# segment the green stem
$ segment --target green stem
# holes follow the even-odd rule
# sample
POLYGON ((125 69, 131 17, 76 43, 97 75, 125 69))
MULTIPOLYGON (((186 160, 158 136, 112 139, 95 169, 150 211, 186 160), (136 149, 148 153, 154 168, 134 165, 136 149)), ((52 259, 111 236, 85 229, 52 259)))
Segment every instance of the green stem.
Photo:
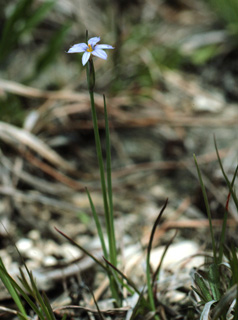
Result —
MULTIPOLYGON (((97 156, 98 160, 100 175, 101 186, 103 197, 105 215, 106 229, 108 237, 109 257, 109 262, 117 268, 117 255, 115 235, 114 229, 112 203, 111 173, 109 173, 111 169, 111 159, 109 154, 110 152, 110 147, 108 127, 108 121, 106 124, 107 153, 107 170, 108 178, 107 176, 108 188, 108 193, 107 190, 103 159, 102 153, 101 142, 99 134, 97 117, 94 99, 95 73, 92 59, 90 59, 87 64, 87 72, 88 88, 90 97, 92 118, 93 124, 97 156)), ((119 307, 121 304, 121 302, 118 284, 116 276, 112 275, 110 271, 108 271, 110 286, 112 294, 116 301, 119 307)), ((107 122, 107 113, 104 118, 107 122)), ((104 108, 106 108, 105 105, 105 99, 104 102, 104 108)))
POLYGON ((114 225, 113 206, 113 194, 112 189, 111 168, 111 152, 110 135, 109 124, 107 111, 106 102, 105 96, 103 94, 104 104, 104 114, 105 120, 106 140, 106 159, 107 179, 108 196, 109 202, 109 223, 112 236, 112 241, 115 245, 113 248, 114 252, 113 251, 113 256, 115 260, 113 264, 116 268, 117 264, 117 257, 116 246, 115 231, 114 225))
POLYGON ((110 228, 112 224, 109 209, 107 191, 106 183, 105 178, 104 167, 102 154, 101 143, 99 134, 97 117, 94 99, 94 90, 93 92, 95 81, 95 77, 94 72, 93 61, 89 60, 87 64, 87 74, 89 94, 90 95, 91 109, 93 123, 96 149, 98 161, 100 173, 101 186, 103 195, 103 199, 107 232, 109 245, 109 253, 110 261, 113 265, 117 266, 115 237, 113 234, 113 229, 110 228))

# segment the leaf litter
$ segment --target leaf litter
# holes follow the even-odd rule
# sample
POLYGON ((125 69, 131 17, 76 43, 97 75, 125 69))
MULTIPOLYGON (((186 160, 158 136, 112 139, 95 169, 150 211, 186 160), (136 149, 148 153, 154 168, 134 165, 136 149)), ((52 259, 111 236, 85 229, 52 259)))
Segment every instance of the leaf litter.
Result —
MULTIPOLYGON (((201 85, 202 79, 199 75, 178 71, 163 72, 163 79, 166 90, 157 87, 136 89, 139 99, 134 99, 134 87, 108 98, 108 103, 112 140, 112 172, 115 203, 115 222, 122 262, 121 270, 140 287, 145 283, 145 252, 149 242, 151 228, 166 198, 170 200, 159 227, 155 232, 151 256, 151 264, 155 270, 166 247, 174 233, 173 228, 180 231, 169 247, 161 268, 161 275, 158 283, 162 309, 172 320, 182 316, 182 310, 188 303, 192 280, 189 274, 190 270, 203 264, 208 224, 203 209, 196 172, 192 159, 192 153, 197 152, 199 162, 206 177, 204 181, 210 192, 213 209, 217 214, 213 224, 219 228, 222 224, 221 207, 225 207, 227 194, 217 174, 216 154, 213 147, 213 133, 221 146, 220 155, 224 160, 228 171, 232 172, 235 147, 233 142, 236 137, 237 113, 233 102, 225 100, 225 92, 215 87, 201 85), (222 192, 216 197, 218 187, 222 192)), ((0 122, 1 156, 1 198, 0 215, 7 232, 1 228, 1 255, 14 279, 18 276, 19 257, 14 253, 13 242, 18 244, 21 254, 33 272, 40 290, 45 290, 54 302, 55 313, 61 316, 66 309, 70 317, 79 317, 78 309, 94 314, 99 314, 88 288, 92 286, 102 316, 124 320, 134 297, 127 297, 128 305, 116 310, 106 293, 108 285, 103 274, 96 266, 92 259, 84 255, 71 244, 63 250, 66 241, 55 232, 55 226, 64 232, 98 258, 103 258, 95 228, 92 224, 90 208, 84 188, 89 188, 99 215, 104 214, 96 165, 88 94, 69 89, 56 91, 42 90, 10 80, 0 79, 1 94, 12 94, 37 102, 37 118, 32 120, 33 124, 21 129, 9 123, 0 122), (70 306, 72 302, 80 302, 80 306, 70 306)), ((235 235, 237 212, 231 202, 228 226, 231 234, 235 235)), ((103 111, 103 102, 99 94, 96 98, 96 105, 99 116, 103 111)), ((171 19, 171 8, 163 6, 162 14, 171 19)), ((1 288, 1 301, 9 298, 1 288)), ((103 133, 103 121, 99 122, 99 126, 103 133)))

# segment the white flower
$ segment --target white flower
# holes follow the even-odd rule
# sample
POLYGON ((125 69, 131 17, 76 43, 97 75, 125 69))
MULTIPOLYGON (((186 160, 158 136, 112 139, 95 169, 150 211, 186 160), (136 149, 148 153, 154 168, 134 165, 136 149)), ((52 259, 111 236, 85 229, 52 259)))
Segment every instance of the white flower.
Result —
POLYGON ((107 59, 107 53, 103 50, 101 49, 113 49, 115 48, 110 45, 104 44, 96 44, 100 41, 100 37, 93 37, 88 40, 88 44, 84 43, 81 43, 73 45, 68 51, 67 53, 79 53, 84 52, 83 56, 82 57, 82 64, 85 65, 88 61, 90 57, 91 54, 105 60, 107 59))

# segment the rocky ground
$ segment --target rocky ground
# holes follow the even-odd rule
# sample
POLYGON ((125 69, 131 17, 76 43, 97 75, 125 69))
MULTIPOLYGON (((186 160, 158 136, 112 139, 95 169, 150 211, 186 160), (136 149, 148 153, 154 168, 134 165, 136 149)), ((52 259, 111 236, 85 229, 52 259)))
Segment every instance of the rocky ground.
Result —
MULTIPOLYGON (((215 225, 218 232, 221 225, 228 194, 218 163, 214 145, 214 136, 226 171, 231 178, 237 164, 237 124, 238 120, 236 76, 237 60, 232 51, 217 57, 201 67, 195 67, 185 61, 180 71, 163 70, 151 88, 132 85, 127 89, 107 98, 111 130, 112 158, 112 168, 115 226, 120 259, 120 268, 142 288, 145 283, 145 254, 153 224, 167 198, 168 204, 156 233, 152 252, 151 265, 156 269, 165 247, 177 232, 163 263, 160 280, 160 297, 169 310, 164 307, 172 320, 185 316, 189 301, 188 293, 191 287, 191 269, 203 264, 205 252, 209 253, 210 242, 207 216, 193 159, 195 153, 201 169, 207 190, 215 225)), ((93 290, 102 310, 107 310, 108 316, 126 319, 129 305, 134 303, 130 297, 126 306, 118 311, 114 311, 109 299, 107 278, 93 262, 55 230, 56 227, 100 258, 102 255, 85 188, 90 191, 97 211, 102 221, 104 217, 98 170, 91 119, 88 93, 84 90, 77 91, 72 89, 54 91, 42 90, 20 84, 12 80, 0 79, 1 94, 12 94, 33 102, 39 106, 29 111, 22 129, 6 122, 0 122, 1 152, 1 182, 0 189, 1 243, 0 254, 10 273, 16 277, 22 257, 36 277, 39 287, 48 293, 59 316, 63 305, 76 304, 91 310, 95 307, 86 286, 93 290), (21 255, 16 251, 15 244, 21 255)), ((161 6, 161 15, 165 17, 159 33, 171 37, 160 37, 161 43, 182 40, 182 51, 190 55, 199 40, 205 41, 213 30, 208 30, 210 15, 201 9, 197 18, 197 7, 188 7, 185 3, 179 10, 167 5, 161 6)), ((228 241, 237 241, 237 212, 231 202, 228 223, 228 241)), ((104 147, 103 100, 100 91, 95 97, 101 136, 104 147)), ((1 305, 9 305, 8 294, 1 289, 1 305)), ((218 41, 225 41, 222 34, 218 35, 218 41)), ((144 54, 145 64, 149 62, 144 54)))

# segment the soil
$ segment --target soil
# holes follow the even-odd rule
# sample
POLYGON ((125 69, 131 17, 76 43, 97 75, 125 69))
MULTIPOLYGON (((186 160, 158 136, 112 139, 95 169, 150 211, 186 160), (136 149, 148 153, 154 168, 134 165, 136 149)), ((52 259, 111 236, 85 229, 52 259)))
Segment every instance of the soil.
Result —
MULTIPOLYGON (((193 305, 190 295, 192 280, 190 272, 204 263, 204 254, 210 254, 211 247, 208 220, 194 159, 195 154, 204 179, 217 236, 221 227, 228 196, 228 190, 219 166, 214 144, 215 137, 225 170, 231 180, 237 165, 238 112, 237 107, 237 56, 231 48, 229 53, 224 52, 201 66, 194 65, 185 59, 180 70, 163 70, 160 80, 149 89, 132 84, 128 89, 107 98, 111 137, 112 171, 115 228, 121 269, 142 289, 146 282, 145 267, 146 253, 153 225, 162 207, 168 198, 168 203, 155 234, 152 252, 151 264, 155 270, 161 258, 161 253, 174 235, 174 230, 178 230, 162 266, 159 284, 158 300, 168 319, 186 319, 189 310, 193 305)), ((100 268, 77 247, 60 234, 56 228, 102 260, 102 254, 85 187, 89 190, 101 222, 105 231, 104 212, 90 110, 89 97, 86 89, 78 92, 72 90, 62 98, 63 90, 59 90, 52 95, 52 91, 40 91, 34 99, 40 106, 28 114, 27 118, 30 128, 18 128, 9 123, 0 123, 1 143, 1 197, 0 206, 1 228, 0 255, 10 273, 16 277, 23 258, 29 269, 33 271, 40 289, 46 292, 54 306, 58 318, 62 316, 61 306, 80 305, 80 310, 68 309, 73 319, 88 319, 95 306, 91 294, 92 290, 101 308, 109 319, 125 319, 134 297, 128 297, 126 305, 117 310, 110 299, 107 278, 100 268), (41 98, 45 102, 40 105, 41 98)), ((199 25, 190 21, 196 8, 195 4, 188 6, 188 1, 177 1, 176 9, 168 3, 161 6, 161 14, 164 18, 163 27, 178 31, 184 38, 184 31, 192 36, 199 25), (172 15, 175 9, 177 16, 172 15), (190 28, 185 28, 187 22, 190 28)), ((227 243, 238 243, 237 228, 238 215, 232 200, 229 205, 228 234, 227 243)), ((98 116, 103 153, 105 157, 105 132, 103 116, 103 101, 100 91, 96 86, 96 105, 98 116)), ((26 98, 23 90, 15 88, 11 92, 31 101, 33 94, 29 86, 26 98)), ((0 293, 1 305, 13 307, 6 291, 0 293)), ((207 28, 207 9, 199 12, 204 19, 199 28, 207 28)), ((5 92, 9 90, 3 82, 1 89, 5 92)))

